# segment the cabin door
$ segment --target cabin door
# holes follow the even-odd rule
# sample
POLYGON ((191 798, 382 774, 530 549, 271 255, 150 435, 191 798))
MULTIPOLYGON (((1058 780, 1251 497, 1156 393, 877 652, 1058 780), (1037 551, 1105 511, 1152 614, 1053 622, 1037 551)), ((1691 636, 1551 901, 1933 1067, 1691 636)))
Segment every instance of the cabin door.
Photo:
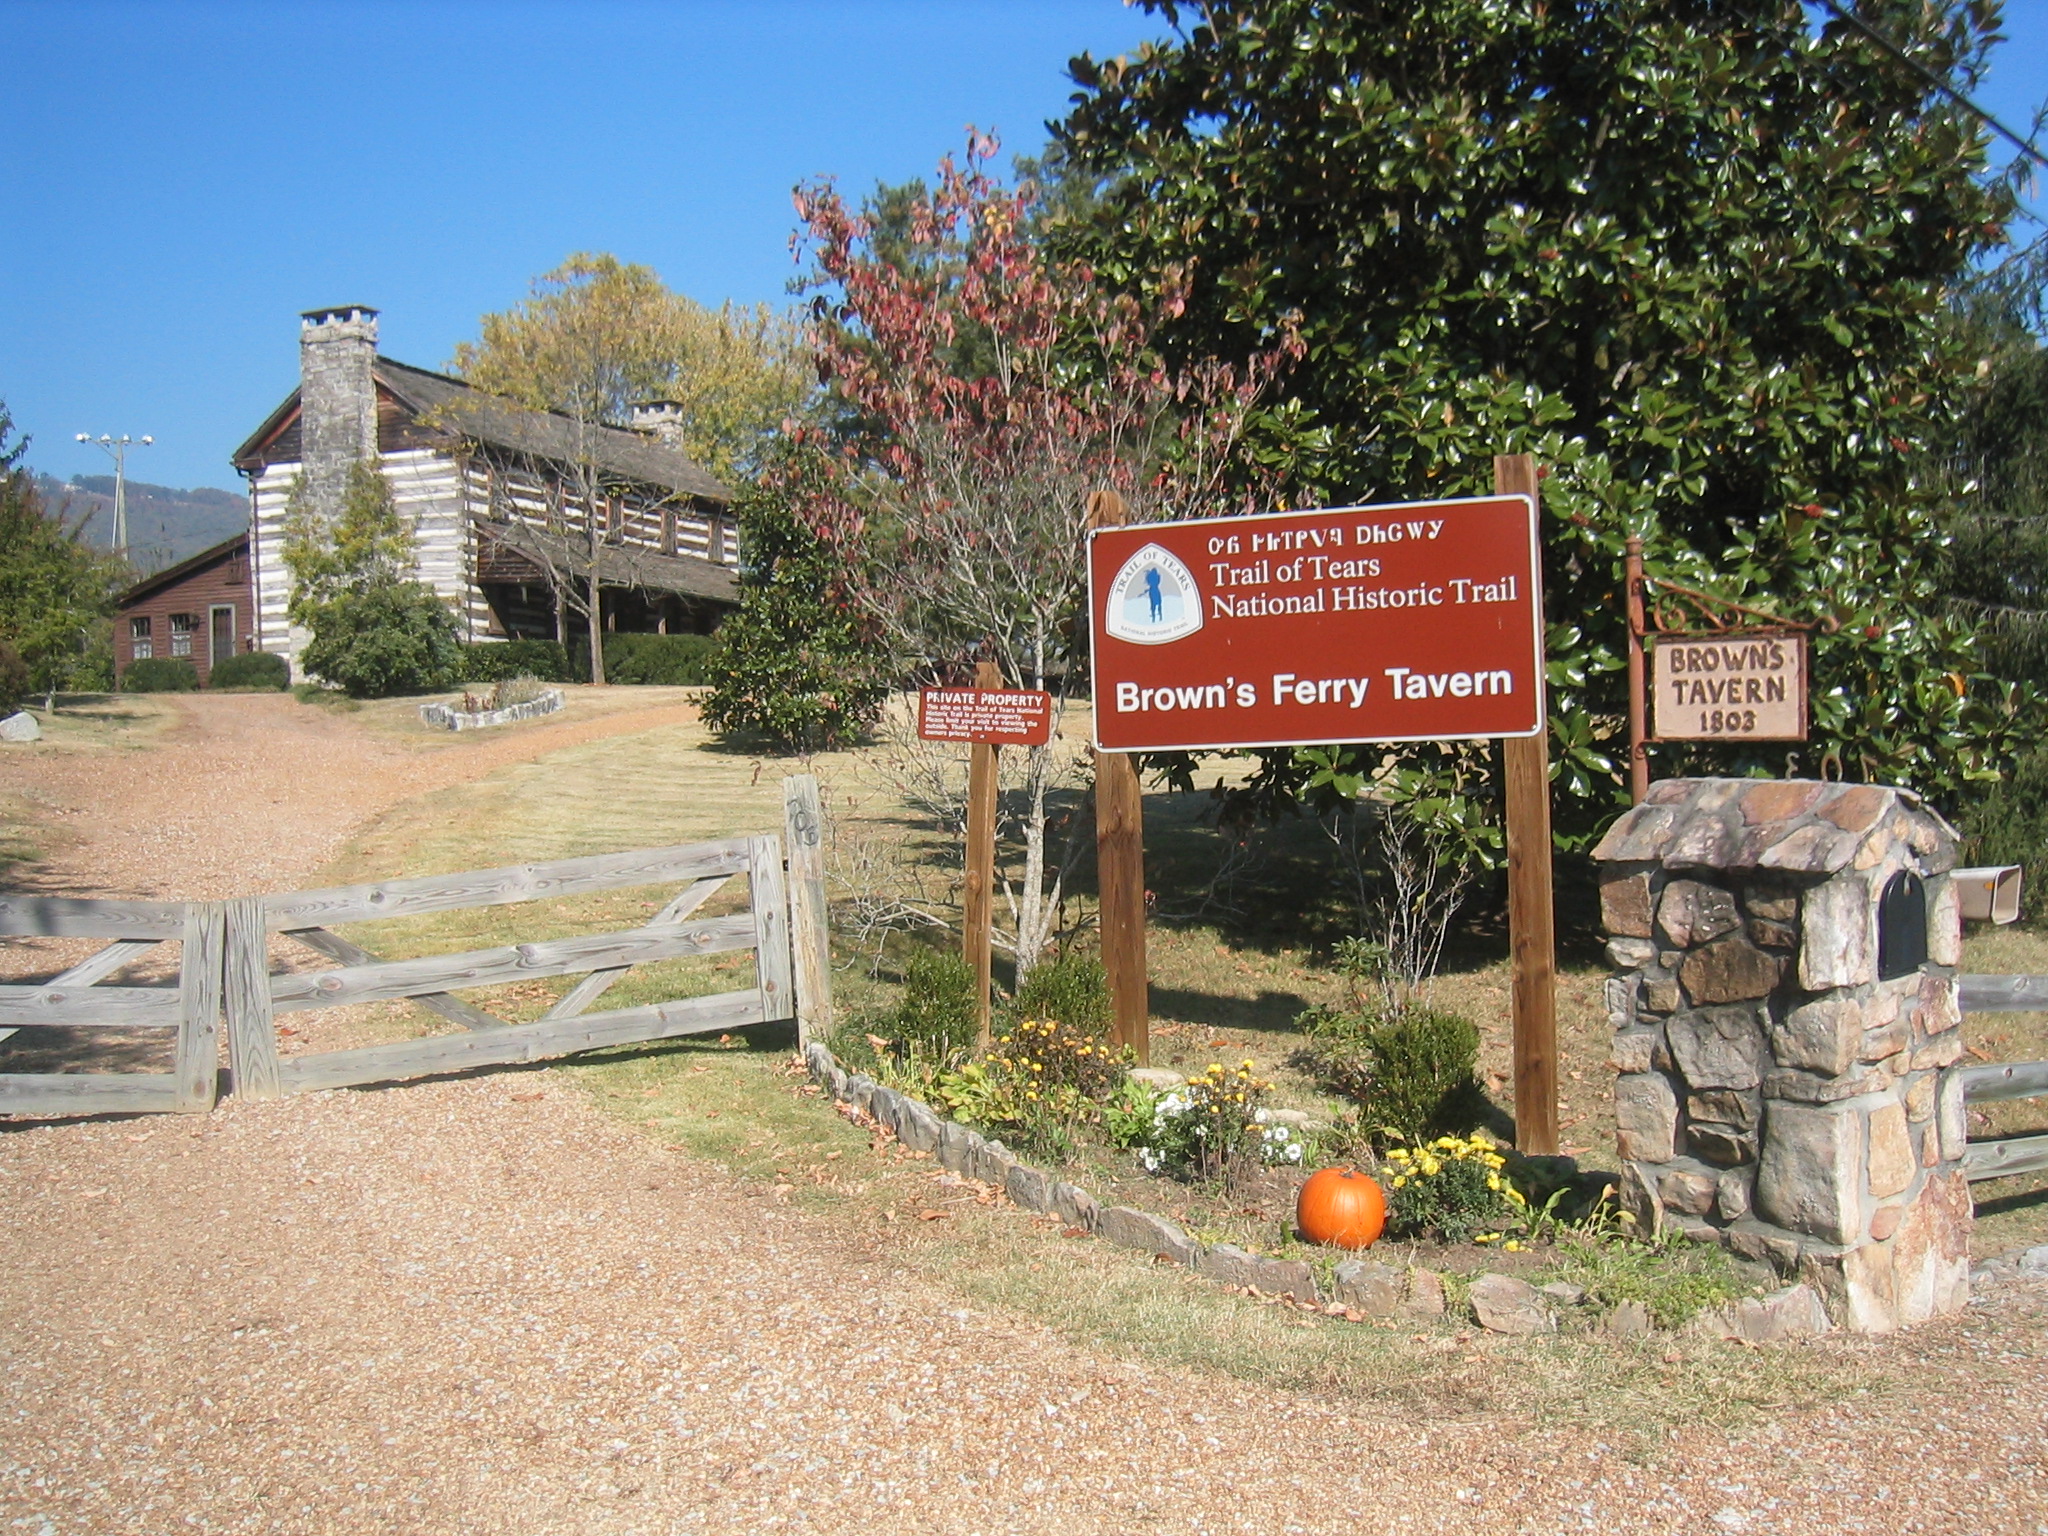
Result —
POLYGON ((214 605, 210 610, 209 672, 235 653, 236 609, 231 605, 214 605))

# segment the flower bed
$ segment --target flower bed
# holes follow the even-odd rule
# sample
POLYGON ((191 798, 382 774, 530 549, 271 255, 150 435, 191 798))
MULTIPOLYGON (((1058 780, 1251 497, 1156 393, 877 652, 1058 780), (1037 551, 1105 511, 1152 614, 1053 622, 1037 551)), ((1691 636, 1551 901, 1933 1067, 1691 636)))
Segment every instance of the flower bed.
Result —
MULTIPOLYGON (((1127 1095, 1131 1135, 1178 1120, 1198 1158, 1229 1134, 1256 1140, 1261 1148, 1249 1183, 1241 1170, 1226 1186, 1207 1191, 1150 1176, 1145 1153, 1163 1167, 1166 1151, 1139 1140, 1121 1177, 1094 1160, 1090 1188, 1063 1176, 1083 1169, 1033 1167, 1004 1145, 900 1089, 844 1068, 821 1042, 804 1052, 810 1073, 836 1100, 954 1172, 991 1186, 1020 1208, 1057 1217, 1071 1227, 1176 1264, 1243 1291, 1362 1323, 1468 1314, 1491 1331, 1522 1335, 1587 1328, 1627 1337, 1677 1325, 1757 1342, 1824 1332, 1827 1320, 1810 1288, 1748 1286, 1717 1249, 1665 1253, 1654 1244, 1604 1244, 1591 1223, 1540 1244, 1525 1240, 1545 1217, 1505 1176, 1507 1156, 1484 1137, 1446 1137, 1393 1156, 1381 1171, 1395 1207, 1439 1213, 1447 1237, 1459 1231, 1479 1241, 1389 1247, 1396 1262, 1313 1249, 1286 1234, 1291 1225, 1304 1139, 1284 1120, 1248 1118, 1233 1131, 1215 1109, 1257 1097, 1249 1068, 1212 1067, 1183 1094, 1157 1094, 1144 1121, 1127 1095), (1212 1219, 1227 1214, 1268 1238, 1266 1243, 1215 1240, 1202 1219, 1190 1233, 1186 1216, 1212 1219), (1181 1205, 1182 1222, 1153 1213, 1161 1195, 1181 1205)), ((1046 1080, 1046 1059, 1031 1053, 1056 1038, 1041 1024, 1002 1043, 1034 1082, 1046 1080)), ((985 1070, 967 1076, 984 1108, 999 1087, 985 1070)), ((1022 1089, 1025 1104, 1057 1103, 1062 1084, 1022 1089)))

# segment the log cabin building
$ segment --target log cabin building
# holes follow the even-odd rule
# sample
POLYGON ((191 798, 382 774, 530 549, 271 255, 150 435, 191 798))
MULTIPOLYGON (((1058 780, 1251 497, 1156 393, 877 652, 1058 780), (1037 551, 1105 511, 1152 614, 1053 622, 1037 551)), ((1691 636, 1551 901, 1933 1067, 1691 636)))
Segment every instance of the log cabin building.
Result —
POLYGON ((465 639, 576 638, 586 625, 565 594, 583 592, 594 558, 605 628, 645 632, 709 632, 737 602, 738 543, 729 490, 673 446, 675 413, 657 402, 638 411, 633 431, 527 409, 454 378, 384 358, 377 351, 377 310, 342 305, 302 314, 300 384, 232 456, 250 487, 255 647, 287 657, 297 678, 305 634, 286 620, 291 578, 281 559, 286 505, 300 480, 315 512, 338 514, 351 464, 374 458, 415 531, 417 577, 452 603, 465 639))
POLYGON ((116 683, 133 661, 152 658, 190 659, 202 686, 208 682, 214 665, 231 655, 255 648, 255 615, 248 557, 251 537, 245 532, 139 581, 119 596, 114 631, 116 683))

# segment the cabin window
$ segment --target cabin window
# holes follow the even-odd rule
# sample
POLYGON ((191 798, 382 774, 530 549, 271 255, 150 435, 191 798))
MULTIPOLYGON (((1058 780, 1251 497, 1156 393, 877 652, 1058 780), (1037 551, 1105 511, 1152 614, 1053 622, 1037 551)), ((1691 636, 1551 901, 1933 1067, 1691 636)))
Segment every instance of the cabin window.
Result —
POLYGON ((1880 897, 1878 911, 1878 979, 1887 980, 1914 974, 1928 959, 1926 899, 1923 882, 1910 871, 1900 871, 1888 881, 1880 897))
POLYGON ((131 654, 133 659, 151 659, 153 655, 152 620, 149 616, 135 616, 130 618, 131 654))
POLYGON ((195 619, 193 615, 175 613, 170 616, 170 655, 174 657, 191 657, 195 619))

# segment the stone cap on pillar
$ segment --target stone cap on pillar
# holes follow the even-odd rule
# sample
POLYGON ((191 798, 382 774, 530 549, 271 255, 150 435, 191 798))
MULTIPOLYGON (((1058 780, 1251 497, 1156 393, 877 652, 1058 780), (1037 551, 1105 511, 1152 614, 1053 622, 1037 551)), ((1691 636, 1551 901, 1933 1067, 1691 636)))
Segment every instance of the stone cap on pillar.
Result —
POLYGON ((1770 870, 1824 877, 1859 865, 1872 842, 1905 843, 1932 874, 1953 868, 1959 839, 1954 829, 1912 791, 1883 786, 1799 780, 1683 778, 1654 783, 1645 801, 1620 817, 1595 848, 1593 858, 1602 863, 1656 863, 1668 869, 1770 870))

